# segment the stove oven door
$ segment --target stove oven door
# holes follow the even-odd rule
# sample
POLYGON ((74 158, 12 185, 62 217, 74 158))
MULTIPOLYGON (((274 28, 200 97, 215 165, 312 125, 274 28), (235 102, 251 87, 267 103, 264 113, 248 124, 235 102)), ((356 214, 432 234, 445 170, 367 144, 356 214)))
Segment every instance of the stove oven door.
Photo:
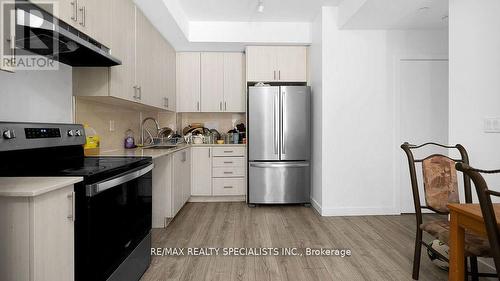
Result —
POLYGON ((121 175, 94 184, 86 185, 84 199, 77 210, 81 217, 77 218, 76 245, 76 281, 91 280, 97 281, 112 280, 139 280, 150 263, 152 207, 152 164, 148 164, 121 175))

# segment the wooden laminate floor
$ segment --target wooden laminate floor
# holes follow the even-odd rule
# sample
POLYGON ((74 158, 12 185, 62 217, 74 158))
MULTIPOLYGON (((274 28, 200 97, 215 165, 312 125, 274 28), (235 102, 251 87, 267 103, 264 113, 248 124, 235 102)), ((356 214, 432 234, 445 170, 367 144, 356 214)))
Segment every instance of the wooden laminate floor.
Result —
MULTIPOLYGON (((347 248, 352 250, 351 257, 310 256, 154 256, 150 267, 141 280, 146 281, 189 280, 244 280, 253 281, 276 280, 326 280, 412 280, 411 275, 415 228, 415 220, 414 215, 350 217, 320 217, 313 209, 300 206, 276 206, 249 208, 243 203, 188 203, 166 229, 154 229, 153 234, 153 247, 171 248, 206 247, 239 247, 252 248, 256 247, 339 248, 347 248)), ((447 272, 439 269, 431 263, 423 250, 420 276, 420 280, 447 280, 447 272)))

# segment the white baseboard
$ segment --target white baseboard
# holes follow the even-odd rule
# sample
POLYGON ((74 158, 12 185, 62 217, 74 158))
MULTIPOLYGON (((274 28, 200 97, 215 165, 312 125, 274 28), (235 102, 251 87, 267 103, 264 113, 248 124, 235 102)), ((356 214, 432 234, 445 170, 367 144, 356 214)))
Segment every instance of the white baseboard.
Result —
POLYGON ((311 204, 314 210, 320 215, 322 215, 322 208, 321 204, 320 204, 313 198, 311 198, 311 204))
POLYGON ((244 202, 246 201, 246 197, 247 196, 244 195, 240 196, 191 196, 188 201, 189 202, 244 202))
POLYGON ((382 215, 400 215, 399 211, 395 208, 379 207, 339 207, 335 208, 321 207, 321 216, 359 216, 382 215))

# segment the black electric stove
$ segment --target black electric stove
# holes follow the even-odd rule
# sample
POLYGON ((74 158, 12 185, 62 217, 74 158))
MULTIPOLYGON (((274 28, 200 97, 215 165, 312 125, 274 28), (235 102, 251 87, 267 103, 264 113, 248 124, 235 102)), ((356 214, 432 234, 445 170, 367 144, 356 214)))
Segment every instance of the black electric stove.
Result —
POLYGON ((9 123, 0 121, 0 177, 43 177, 74 176, 83 177, 84 181, 75 185, 75 281, 94 281, 137 281, 149 266, 150 262, 152 203, 152 159, 148 157, 85 157, 83 147, 86 138, 83 126, 74 124, 9 123))

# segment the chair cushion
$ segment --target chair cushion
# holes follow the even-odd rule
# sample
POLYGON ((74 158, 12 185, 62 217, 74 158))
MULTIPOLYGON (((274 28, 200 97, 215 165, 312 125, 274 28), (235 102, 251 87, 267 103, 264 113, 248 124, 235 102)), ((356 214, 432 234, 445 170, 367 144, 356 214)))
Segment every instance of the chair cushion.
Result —
POLYGON ((459 203, 459 197, 457 179, 457 172, 455 168, 455 161, 443 155, 435 155, 426 159, 422 162, 422 166, 424 187, 426 204, 436 210, 443 212, 449 212, 447 205, 449 203, 459 203))
MULTIPOLYGON (((476 256, 487 257, 491 256, 489 243, 486 237, 479 236, 467 230, 466 229, 465 236, 465 256, 476 256)), ((432 236, 447 244, 449 243, 450 230, 448 221, 431 221, 420 225, 420 229, 428 233, 432 236)))

